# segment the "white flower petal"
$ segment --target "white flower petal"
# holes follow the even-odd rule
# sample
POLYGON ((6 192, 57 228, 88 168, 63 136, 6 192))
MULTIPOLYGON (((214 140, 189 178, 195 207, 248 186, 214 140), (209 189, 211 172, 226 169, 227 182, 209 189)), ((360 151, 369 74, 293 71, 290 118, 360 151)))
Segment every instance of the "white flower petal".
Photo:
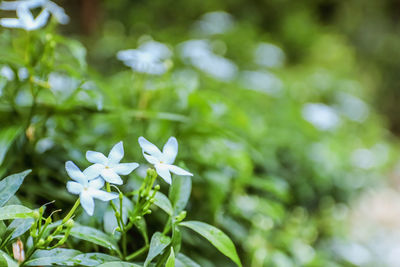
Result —
POLYGON ((163 164, 156 164, 155 167, 156 170, 159 175, 169 184, 171 184, 171 175, 169 171, 169 165, 163 164))
POLYGON ((112 168, 112 170, 116 173, 120 175, 126 175, 130 174, 133 170, 137 168, 140 165, 137 163, 120 163, 112 168))
POLYGON ((83 185, 87 184, 87 179, 85 176, 75 164, 71 161, 67 161, 65 165, 66 170, 69 176, 69 177, 83 185))
POLYGON ((100 189, 104 186, 105 182, 103 178, 99 177, 99 178, 94 179, 90 181, 89 182, 89 188, 100 189))
POLYGON ((96 178, 100 175, 102 171, 105 167, 104 165, 97 163, 95 164, 94 164, 85 169, 83 172, 89 181, 90 180, 96 178))
POLYGON ((83 186, 79 183, 70 181, 68 182, 67 183, 67 188, 68 192, 72 193, 73 194, 80 194, 82 192, 83 188, 83 186))
POLYGON ((89 191, 83 191, 80 195, 80 199, 81 205, 90 217, 91 216, 92 216, 94 212, 94 208, 95 204, 93 199, 91 195, 87 192, 89 191))
POLYGON ((151 155, 152 156, 157 158, 160 159, 162 155, 161 151, 153 144, 147 140, 143 137, 139 137, 138 141, 143 151, 151 155))
POLYGON ((32 14, 28 8, 23 5, 19 5, 16 11, 18 17, 21 21, 23 25, 27 26, 27 27, 33 24, 34 23, 34 19, 32 14))
POLYGON ((123 183, 123 182, 119 175, 115 173, 112 169, 106 168, 102 170, 101 175, 105 181, 113 184, 122 185, 123 183))
POLYGON ((0 25, 4 27, 13 28, 22 28, 23 26, 23 25, 19 19, 13 18, 2 18, 4 19, 0 19, 0 25))
POLYGON ((120 142, 113 146, 113 147, 110 152, 108 156, 108 160, 112 163, 116 164, 120 162, 124 155, 123 143, 121 140, 120 142))
POLYGON ((106 165, 108 161, 107 157, 103 154, 99 152, 93 151, 87 151, 86 154, 86 158, 89 162, 94 163, 99 163, 105 165, 106 165))
POLYGON ((44 9, 35 19, 33 22, 32 27, 31 29, 34 30, 44 27, 47 22, 48 18, 49 18, 50 14, 48 10, 44 9))
POLYGON ((165 145, 164 144, 163 151, 163 161, 168 164, 172 164, 175 160, 176 156, 178 152, 178 143, 176 138, 174 137, 170 137, 165 145))
POLYGON ((148 162, 152 164, 156 164, 160 163, 160 160, 157 158, 144 153, 143 154, 143 155, 148 162))
POLYGON ((174 165, 167 165, 169 170, 175 174, 179 175, 192 176, 193 176, 193 174, 181 168, 174 165))
POLYGON ((119 197, 119 195, 115 193, 111 193, 100 190, 95 189, 91 188, 89 188, 88 193, 94 198, 104 201, 109 201, 113 199, 115 199, 119 197))

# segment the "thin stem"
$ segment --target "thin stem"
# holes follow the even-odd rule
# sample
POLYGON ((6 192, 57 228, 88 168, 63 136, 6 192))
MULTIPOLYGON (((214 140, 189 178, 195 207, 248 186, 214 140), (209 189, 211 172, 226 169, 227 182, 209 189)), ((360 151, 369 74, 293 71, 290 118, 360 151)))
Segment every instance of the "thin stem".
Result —
POLYGON ((150 245, 147 245, 145 246, 131 254, 126 257, 126 260, 129 261, 140 255, 148 250, 149 246, 150 245))
POLYGON ((75 211, 78 207, 80 203, 80 198, 78 198, 75 203, 74 205, 66 216, 62 221, 62 224, 66 223, 72 216, 73 215, 75 211))

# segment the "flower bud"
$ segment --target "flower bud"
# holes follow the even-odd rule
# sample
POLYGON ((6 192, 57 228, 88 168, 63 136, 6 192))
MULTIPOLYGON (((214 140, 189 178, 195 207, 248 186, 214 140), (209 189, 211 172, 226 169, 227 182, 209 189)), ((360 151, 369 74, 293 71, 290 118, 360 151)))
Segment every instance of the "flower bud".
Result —
POLYGON ((45 242, 46 241, 42 238, 38 241, 37 246, 39 247, 43 246, 45 242))
POLYGON ((115 227, 115 231, 121 232, 121 228, 120 227, 117 227, 116 229, 115 227))
POLYGON ((154 188, 154 190, 158 191, 159 189, 160 191, 160 185, 157 184, 154 188))
POLYGON ((34 210, 33 214, 33 218, 36 219, 36 220, 40 218, 41 214, 39 210, 34 210))
POLYGON ((53 236, 51 235, 47 237, 46 241, 47 243, 51 243, 53 240, 53 236))
POLYGON ((74 225, 74 220, 73 219, 69 219, 66 223, 67 228, 72 228, 74 225))
POLYGON ((175 219, 177 222, 181 222, 186 217, 187 213, 186 211, 182 211, 179 215, 175 217, 175 219))

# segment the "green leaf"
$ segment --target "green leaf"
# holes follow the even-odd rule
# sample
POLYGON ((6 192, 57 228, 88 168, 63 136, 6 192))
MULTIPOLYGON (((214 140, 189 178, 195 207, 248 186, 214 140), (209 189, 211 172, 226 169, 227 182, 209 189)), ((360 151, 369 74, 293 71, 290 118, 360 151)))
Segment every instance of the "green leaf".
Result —
POLYGON ((208 224, 202 222, 194 221, 189 221, 185 222, 181 222, 179 225, 187 227, 193 230, 204 237, 210 242, 222 253, 234 261, 238 266, 242 266, 239 258, 237 254, 236 249, 233 243, 227 235, 217 228, 208 224))
POLYGON ((154 204, 163 210, 169 215, 171 216, 173 214, 173 210, 172 205, 169 199, 164 194, 160 192, 156 192, 155 196, 155 200, 154 204))
POLYGON ((173 228, 173 232, 171 240, 171 245, 176 253, 178 253, 180 251, 181 247, 181 243, 182 239, 180 230, 178 226, 174 225, 173 228))
POLYGON ((127 262, 119 261, 115 261, 113 262, 109 262, 96 266, 99 267, 142 267, 139 265, 127 262))
POLYGON ((4 129, 3 128, 0 132, 0 165, 3 163, 5 156, 10 146, 11 146, 15 139, 21 131, 22 129, 22 127, 18 127, 14 126, 15 127, 11 127, 4 129))
POLYGON ((191 188, 192 182, 190 177, 188 176, 175 176, 172 180, 172 184, 169 191, 169 199, 171 200, 172 206, 174 210, 174 215, 177 215, 185 208, 190 196, 191 192, 191 188))
POLYGON ((79 250, 60 248, 55 248, 57 249, 47 250, 38 250, 32 255, 32 259, 26 262, 25 265, 28 266, 37 266, 62 265, 66 265, 66 262, 70 259, 82 253, 79 250))
POLYGON ((25 219, 19 219, 13 220, 11 224, 7 227, 7 233, 12 233, 11 239, 14 239, 22 235, 27 231, 29 230, 32 225, 34 221, 34 219, 32 218, 29 218, 25 219))
POLYGON ((17 267, 20 265, 17 263, 9 256, 4 252, 0 250, 0 254, 6 261, 6 265, 0 265, 1 266, 13 267, 17 267))
POLYGON ((33 259, 28 261, 25 265, 30 266, 58 265, 69 266, 77 266, 75 265, 84 266, 97 266, 104 263, 118 260, 118 258, 106 254, 100 253, 86 253, 82 254, 80 251, 72 249, 57 248, 50 250, 39 250, 35 252, 32 256, 33 259))
POLYGON ((175 267, 175 256, 173 248, 171 246, 171 251, 169 256, 166 262, 165 267, 175 267))
POLYGON ((0 207, 4 206, 4 205, 17 191, 23 182, 25 177, 32 171, 30 170, 26 170, 26 171, 8 176, 0 181, 0 207))
POLYGON ((157 233, 154 233, 151 239, 150 244, 149 252, 146 258, 144 265, 145 267, 157 256, 162 253, 162 252, 169 244, 171 240, 168 236, 166 236, 159 232, 155 232, 157 233))
POLYGON ((102 246, 115 251, 119 252, 119 250, 116 241, 113 239, 108 235, 94 228, 86 226, 77 225, 72 228, 72 229, 70 234, 75 237, 86 241, 91 242, 100 246, 102 246))
POLYGON ((178 267, 201 267, 201 266, 185 255, 181 253, 179 253, 176 257, 175 262, 175 266, 178 267))
POLYGON ((4 266, 4 267, 8 266, 8 264, 6 258, 2 255, 0 253, 0 266, 4 266))
POLYGON ((30 209, 24 206, 20 205, 9 205, 1 208, 0 209, 0 220, 5 220, 21 218, 28 218, 33 217, 33 211, 30 209))

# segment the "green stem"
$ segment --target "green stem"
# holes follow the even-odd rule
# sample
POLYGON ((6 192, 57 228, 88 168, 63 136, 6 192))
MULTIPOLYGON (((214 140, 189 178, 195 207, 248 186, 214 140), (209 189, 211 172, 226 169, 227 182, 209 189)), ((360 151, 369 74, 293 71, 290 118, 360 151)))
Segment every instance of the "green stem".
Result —
MULTIPOLYGON (((121 218, 120 217, 116 217, 118 225, 121 230, 122 232, 124 228, 124 225, 121 218)), ((110 203, 114 211, 115 214, 116 212, 117 214, 118 210, 114 203, 112 202, 114 201, 110 201, 110 203)), ((106 182, 106 188, 107 192, 111 192, 111 188, 110 183, 106 182)), ((122 216, 122 212, 120 215, 122 216)))
POLYGON ((165 235, 170 230, 171 226, 171 220, 172 222, 171 218, 170 216, 163 230, 163 234, 165 235))
POLYGON ((125 260, 127 253, 127 244, 126 233, 124 230, 122 233, 122 243, 123 253, 123 257, 125 260))
POLYGON ((78 198, 75 203, 74 205, 64 219, 63 219, 61 224, 64 224, 65 223, 71 218, 75 211, 78 207, 80 203, 80 198, 78 198))
POLYGON ((129 261, 140 255, 148 250, 149 246, 150 245, 147 245, 145 246, 131 254, 126 257, 126 260, 129 261))

